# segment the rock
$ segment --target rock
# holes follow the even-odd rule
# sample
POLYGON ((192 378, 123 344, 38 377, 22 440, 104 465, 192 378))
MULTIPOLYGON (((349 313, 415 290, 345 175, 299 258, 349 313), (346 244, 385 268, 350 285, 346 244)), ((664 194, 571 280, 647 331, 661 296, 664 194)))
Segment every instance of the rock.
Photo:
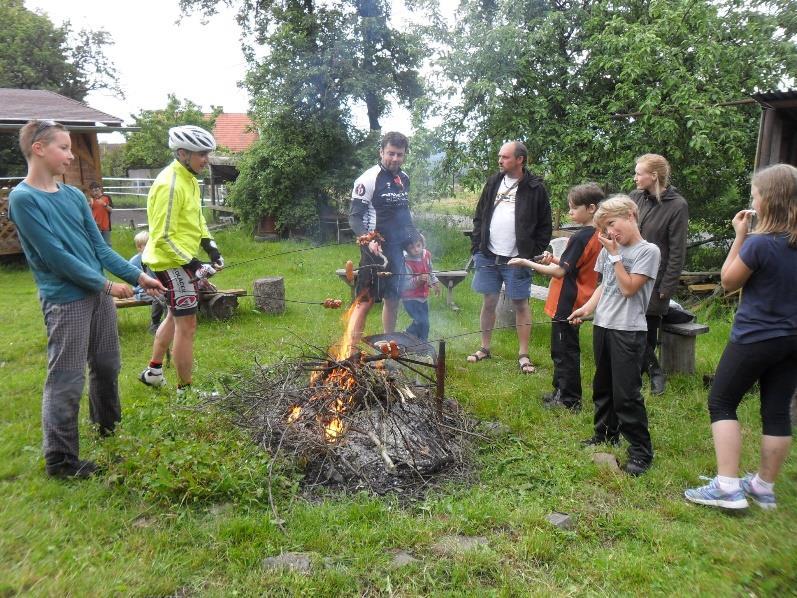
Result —
POLYGON ((430 547, 433 553, 443 556, 461 554, 479 548, 488 546, 488 541, 486 537, 480 536, 472 537, 459 535, 443 536, 434 544, 430 547))
POLYGON ((393 554, 393 558, 390 564, 390 568, 395 569, 400 568, 413 563, 418 562, 418 559, 414 558, 411 554, 405 551, 398 549, 394 549, 396 550, 389 551, 393 554))
POLYGON ((211 515, 218 516, 226 513, 232 510, 234 504, 227 502, 212 505, 208 510, 211 515))
POLYGON ((156 519, 153 517, 140 516, 132 522, 132 527, 142 529, 152 527, 156 523, 156 519))
POLYGON ((616 456, 610 453, 599 452, 592 454, 592 461, 597 465, 606 467, 612 471, 619 473, 621 472, 616 456))
POLYGON ((494 437, 498 437, 508 435, 512 430, 505 424, 501 422, 497 421, 482 422, 482 427, 485 433, 489 436, 494 437))
POLYGON ((262 562, 263 568, 269 570, 277 570, 281 569, 303 573, 308 573, 311 568, 311 553, 301 552, 287 552, 274 557, 265 558, 262 562))
POLYGON ((573 519, 569 515, 562 513, 554 512, 546 516, 546 520, 558 528, 564 530, 570 530, 574 528, 574 523, 573 519))

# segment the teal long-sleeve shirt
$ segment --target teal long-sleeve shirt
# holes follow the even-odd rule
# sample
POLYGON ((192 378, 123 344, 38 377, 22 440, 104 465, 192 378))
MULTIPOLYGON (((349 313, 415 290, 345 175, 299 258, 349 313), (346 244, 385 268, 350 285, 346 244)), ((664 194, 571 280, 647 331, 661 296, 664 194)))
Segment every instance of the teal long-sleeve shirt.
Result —
POLYGON ((93 219, 85 197, 77 188, 67 185, 60 185, 57 192, 46 192, 22 182, 11 191, 9 198, 9 218, 16 226, 22 247, 34 276, 41 297, 50 302, 60 304, 75 301, 104 290, 106 278, 103 273, 103 267, 131 284, 137 283, 141 270, 128 263, 105 243, 93 219))

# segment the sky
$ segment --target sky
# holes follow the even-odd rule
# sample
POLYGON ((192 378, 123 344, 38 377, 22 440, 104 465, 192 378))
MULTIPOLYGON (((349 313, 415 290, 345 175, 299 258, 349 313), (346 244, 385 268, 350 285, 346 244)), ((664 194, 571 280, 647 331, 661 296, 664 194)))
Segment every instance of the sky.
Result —
MULTIPOLYGON (((75 29, 100 28, 109 32, 115 44, 105 50, 117 70, 119 85, 125 95, 124 99, 108 91, 91 92, 85 101, 89 106, 123 119, 126 124, 132 124, 132 115, 144 109, 159 109, 165 107, 168 94, 172 93, 181 99, 189 99, 209 111, 212 106, 222 106, 226 112, 246 112, 249 104, 248 93, 237 85, 245 75, 246 65, 241 49, 239 28, 234 19, 234 10, 223 9, 204 25, 199 15, 185 17, 178 23, 181 16, 177 0, 137 0, 133 2, 114 0, 25 0, 25 6, 30 10, 45 13, 57 25, 69 19, 75 29)), ((407 111, 399 107, 380 121, 384 130, 398 129, 410 133, 410 120, 407 111)), ((366 114, 355 114, 355 124, 364 129, 368 127, 366 114)), ((123 141, 120 134, 100 135, 100 141, 115 142, 123 141)))

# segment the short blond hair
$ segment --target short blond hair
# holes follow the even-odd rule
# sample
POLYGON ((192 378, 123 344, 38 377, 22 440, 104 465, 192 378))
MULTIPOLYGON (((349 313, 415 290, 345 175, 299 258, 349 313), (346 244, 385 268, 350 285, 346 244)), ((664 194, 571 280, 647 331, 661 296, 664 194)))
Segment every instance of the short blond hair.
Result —
POLYGON ((601 227, 603 227, 603 222, 607 219, 613 217, 619 217, 628 218, 633 215, 636 220, 638 211, 636 203, 627 195, 617 194, 612 196, 600 203, 594 215, 594 221, 601 227))
POLYGON ((19 135, 19 146, 22 153, 26 160, 30 160, 32 153, 32 146, 34 142, 41 141, 46 145, 52 141, 58 131, 68 132, 65 126, 52 120, 30 120, 21 129, 19 135))
POLYGON ((137 233, 134 237, 134 243, 137 248, 144 245, 148 242, 149 238, 148 231, 144 230, 137 233))

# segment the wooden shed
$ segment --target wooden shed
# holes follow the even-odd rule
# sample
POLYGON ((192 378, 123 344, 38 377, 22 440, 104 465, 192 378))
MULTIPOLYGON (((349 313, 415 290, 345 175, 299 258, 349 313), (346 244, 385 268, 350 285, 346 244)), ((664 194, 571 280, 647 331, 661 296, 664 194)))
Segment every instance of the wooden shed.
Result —
MULTIPOLYGON (((122 119, 92 108, 82 103, 51 91, 41 90, 0 88, 0 135, 9 136, 15 140, 22 126, 31 119, 50 119, 65 125, 69 131, 72 143, 72 151, 75 157, 69 169, 61 178, 63 182, 77 187, 86 192, 91 181, 101 181, 101 165, 97 134, 102 133, 131 130, 122 126, 122 119)), ((0 180, 0 255, 22 253, 13 224, 7 218, 7 196, 9 190, 18 180, 0 180)), ((0 178, 8 174, 0 172, 0 178)))
POLYGON ((756 94, 751 97, 762 106, 762 111, 755 162, 755 170, 777 163, 786 163, 797 166, 797 90, 788 90, 756 94))

